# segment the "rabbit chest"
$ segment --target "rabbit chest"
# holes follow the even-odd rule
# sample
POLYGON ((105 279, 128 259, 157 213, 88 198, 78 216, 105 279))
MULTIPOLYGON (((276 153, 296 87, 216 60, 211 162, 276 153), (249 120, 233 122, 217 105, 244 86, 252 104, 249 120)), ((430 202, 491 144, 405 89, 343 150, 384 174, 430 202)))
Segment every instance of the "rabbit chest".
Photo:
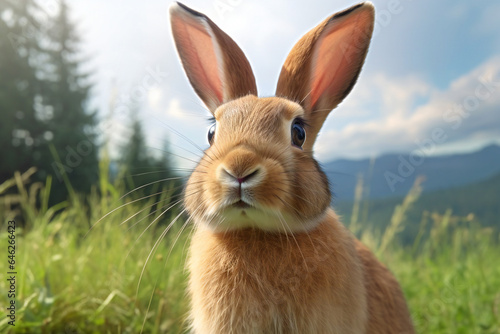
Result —
POLYGON ((216 234, 202 227, 198 228, 192 240, 189 265, 190 273, 190 291, 192 306, 192 321, 195 333, 359 333, 364 331, 365 318, 366 300, 360 265, 350 236, 332 214, 313 231, 293 234, 270 233, 255 229, 216 234))

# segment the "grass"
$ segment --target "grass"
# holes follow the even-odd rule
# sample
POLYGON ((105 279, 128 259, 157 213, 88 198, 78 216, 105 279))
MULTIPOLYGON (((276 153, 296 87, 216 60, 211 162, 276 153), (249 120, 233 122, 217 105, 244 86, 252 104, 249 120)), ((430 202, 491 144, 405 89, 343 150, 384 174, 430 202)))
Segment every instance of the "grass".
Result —
MULTIPOLYGON (((120 191, 108 182, 101 182, 103 196, 98 196, 96 191, 88 198, 88 206, 80 197, 74 197, 54 208, 36 208, 34 202, 45 203, 49 194, 45 189, 50 188, 50 178, 45 188, 35 184, 29 189, 25 189, 23 180, 28 179, 18 174, 10 185, 17 184, 19 195, 5 195, 1 204, 20 202, 22 215, 29 218, 24 228, 16 228, 16 303, 17 307, 15 327, 8 325, 5 311, 9 301, 5 292, 0 295, 0 332, 31 333, 138 333, 142 330, 146 333, 181 333, 183 328, 186 306, 185 290, 186 274, 183 268, 185 259, 185 246, 188 233, 180 233, 182 224, 174 224, 168 234, 159 242, 155 253, 149 257, 151 251, 168 223, 180 213, 175 207, 166 217, 160 217, 159 211, 151 215, 139 211, 154 204, 158 199, 154 197, 140 201, 120 199, 120 191), (89 226, 104 216, 89 233, 89 226), (112 209, 122 207, 106 216, 112 209), (125 220, 134 215, 133 219, 125 220), (154 221, 151 227, 145 230, 154 221)), ((0 235, 2 249, 7 247, 6 223, 16 213, 3 210, 2 217, 3 226, 0 235)), ((160 200, 162 206, 170 205, 168 189, 160 200)), ((7 273, 7 257, 0 265, 0 272, 7 273)), ((2 279, 0 283, 0 291, 7 291, 7 281, 2 279)))
MULTIPOLYGON (((164 217, 157 212, 148 216, 142 209, 154 204, 159 198, 152 197, 136 202, 131 197, 119 198, 124 192, 120 185, 113 184, 103 175, 98 186, 86 200, 74 194, 65 202, 53 207, 47 206, 51 185, 51 179, 44 185, 37 184, 26 187, 31 171, 0 184, 1 249, 7 249, 7 221, 16 217, 25 217, 26 226, 16 228, 16 327, 9 326, 5 311, 9 302, 7 297, 8 283, 4 278, 0 282, 0 332, 12 333, 140 333, 184 333, 187 308, 185 289, 187 275, 184 268, 190 229, 182 230, 183 217, 161 240, 154 255, 148 256, 169 222, 179 215, 180 210, 175 208, 164 217), (97 225, 89 233, 89 226, 98 221, 97 225)), ((421 222, 408 222, 404 213, 419 195, 418 184, 401 205, 395 208, 393 218, 385 231, 363 231, 363 223, 352 219, 351 223, 362 239, 395 274, 404 289, 418 333, 500 333, 500 277, 498 232, 479 226, 473 216, 457 217, 450 211, 442 213, 423 212, 421 222), (431 231, 419 235, 413 245, 402 247, 397 236, 407 224, 420 224, 421 231, 431 231)), ((160 199, 161 206, 176 202, 167 188, 160 199)), ((0 262, 0 273, 8 272, 6 255, 0 262)))
POLYGON ((438 215, 434 217, 433 226, 431 230, 432 237, 416 247, 406 249, 395 247, 378 257, 388 264, 399 280, 405 292, 418 333, 500 333, 500 265, 498 267, 499 245, 495 243, 492 229, 484 229, 466 217, 455 217, 455 223, 450 227, 445 224, 452 218, 451 211, 442 216, 438 215))

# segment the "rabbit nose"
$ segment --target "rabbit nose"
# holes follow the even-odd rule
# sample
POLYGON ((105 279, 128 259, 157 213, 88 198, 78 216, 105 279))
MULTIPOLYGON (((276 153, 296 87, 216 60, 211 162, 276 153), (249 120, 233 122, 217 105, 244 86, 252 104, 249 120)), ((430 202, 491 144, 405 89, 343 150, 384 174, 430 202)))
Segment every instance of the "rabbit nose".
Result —
POLYGON ((240 147, 233 150, 225 157, 223 162, 220 166, 218 177, 220 181, 225 181, 240 186, 251 181, 258 179, 256 176, 262 171, 262 166, 260 165, 258 156, 252 151, 246 148, 240 147))
POLYGON ((226 168, 222 167, 222 170, 225 175, 229 178, 235 180, 239 183, 239 185, 252 179, 259 173, 260 169, 261 168, 258 168, 252 171, 245 173, 247 175, 239 175, 229 171, 226 168))
POLYGON ((258 173, 259 169, 257 169, 252 172, 251 172, 245 176, 238 178, 237 179, 240 184, 247 181, 252 178, 258 173))

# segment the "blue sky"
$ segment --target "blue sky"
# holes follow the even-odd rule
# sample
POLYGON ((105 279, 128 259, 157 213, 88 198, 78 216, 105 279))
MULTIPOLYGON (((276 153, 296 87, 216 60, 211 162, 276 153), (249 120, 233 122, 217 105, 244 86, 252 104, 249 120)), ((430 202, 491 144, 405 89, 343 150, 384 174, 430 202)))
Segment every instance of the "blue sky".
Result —
MULTIPOLYGON (((377 14, 376 29, 363 71, 354 90, 338 108, 331 113, 317 141, 315 157, 324 162, 337 158, 363 158, 390 152, 407 152, 416 150, 428 155, 473 150, 493 142, 500 144, 500 2, 493 0, 476 1, 374 0, 377 14), (428 143, 427 150, 422 149, 422 143, 428 143)), ((165 137, 169 140, 173 151, 190 159, 197 157, 182 149, 197 150, 171 131, 171 126, 201 146, 206 147, 207 112, 186 79, 173 45, 168 17, 169 1, 107 0, 70 0, 74 15, 83 36, 82 51, 93 58, 89 66, 96 70, 94 104, 100 108, 102 118, 111 117, 113 126, 104 126, 102 131, 109 132, 115 145, 123 143, 128 134, 130 115, 126 112, 135 104, 140 105, 138 117, 144 121, 151 150, 162 149, 165 137), (150 72, 157 72, 156 80, 150 80, 150 72)), ((246 54, 254 70, 261 97, 273 95, 280 68, 287 54, 300 37, 326 17, 355 3, 351 1, 303 1, 219 0, 211 1, 191 0, 184 3, 206 14, 238 43, 246 54)))

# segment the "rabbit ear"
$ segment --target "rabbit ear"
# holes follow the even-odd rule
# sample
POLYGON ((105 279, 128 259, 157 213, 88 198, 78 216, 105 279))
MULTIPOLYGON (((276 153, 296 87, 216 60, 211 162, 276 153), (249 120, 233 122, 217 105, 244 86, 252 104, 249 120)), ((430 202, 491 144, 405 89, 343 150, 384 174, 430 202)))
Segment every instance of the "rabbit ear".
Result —
POLYGON ((258 95, 254 76, 249 63, 242 51, 232 39, 218 27, 206 16, 187 7, 180 3, 174 3, 170 8, 170 12, 172 31, 176 46, 186 73, 195 91, 213 113, 218 106, 228 101, 250 94, 258 95))
MULTIPOLYGON (((309 120, 315 132, 313 140, 321 127, 329 112, 334 108, 348 95, 355 83, 359 74, 366 55, 373 30, 374 22, 374 6, 369 2, 365 2, 333 15, 328 18, 301 38, 292 49, 282 68, 277 86, 276 95, 293 100, 301 104, 309 115, 309 120)), ((309 146, 313 147, 310 141, 309 146)))

